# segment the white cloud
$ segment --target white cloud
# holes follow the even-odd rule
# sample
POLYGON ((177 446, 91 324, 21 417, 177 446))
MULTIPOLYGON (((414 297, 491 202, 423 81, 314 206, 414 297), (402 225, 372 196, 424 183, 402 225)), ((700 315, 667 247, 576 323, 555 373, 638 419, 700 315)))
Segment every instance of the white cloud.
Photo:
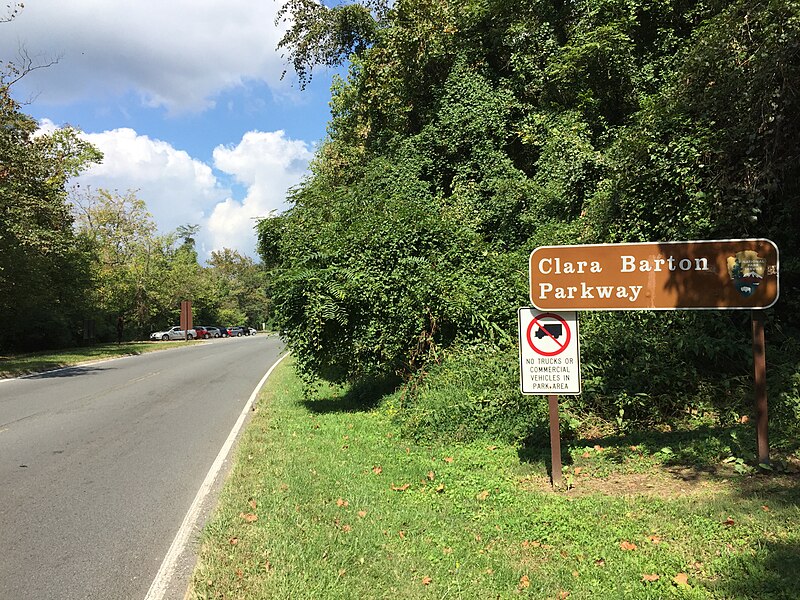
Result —
POLYGON ((168 0, 141 0, 122 2, 103 0, 36 0, 28 3, 15 20, 2 24, 3 32, 0 41, 0 59, 11 60, 24 47, 38 63, 60 56, 58 66, 32 72, 18 84, 27 92, 39 94, 38 101, 45 103, 64 103, 90 98, 113 97, 130 92, 139 95, 144 106, 164 106, 171 112, 203 110, 213 105, 213 97, 221 91, 253 81, 264 81, 274 89, 287 87, 279 81, 285 63, 275 48, 282 33, 273 23, 280 3, 267 0, 168 0))
POLYGON ((104 155, 103 163, 93 166, 76 180, 83 186, 123 191, 130 189, 138 190, 137 196, 144 200, 162 232, 170 231, 183 224, 202 223, 216 204, 230 192, 222 188, 209 166, 165 142, 140 135, 131 129, 122 128, 100 133, 83 134, 83 137, 100 149, 104 155))
POLYGON ((255 243, 254 227, 257 218, 263 218, 274 212, 280 212, 286 208, 285 200, 288 189, 300 182, 307 171, 308 163, 314 153, 304 141, 287 139, 284 131, 268 132, 253 131, 245 134, 239 144, 234 147, 217 146, 213 153, 216 168, 232 176, 247 188, 247 194, 241 202, 230 198, 216 205, 208 223, 213 250, 224 247, 243 248, 249 254, 253 254, 255 243))
MULTIPOLYGON (((75 181, 84 187, 101 188, 123 191, 135 188, 138 197, 144 200, 162 232, 168 232, 183 224, 201 224, 197 240, 201 259, 207 258, 211 251, 226 247, 235 249, 255 257, 255 219, 286 208, 285 200, 287 189, 301 181, 313 152, 305 142, 287 139, 284 132, 247 132, 235 147, 218 146, 213 152, 215 169, 234 178, 245 190, 242 200, 235 199, 231 190, 224 187, 210 166, 173 147, 169 143, 138 134, 132 129, 122 128, 101 133, 81 134, 105 154, 103 162, 90 168, 75 181)), ((41 124, 43 130, 53 130, 53 123, 45 121, 41 124)))

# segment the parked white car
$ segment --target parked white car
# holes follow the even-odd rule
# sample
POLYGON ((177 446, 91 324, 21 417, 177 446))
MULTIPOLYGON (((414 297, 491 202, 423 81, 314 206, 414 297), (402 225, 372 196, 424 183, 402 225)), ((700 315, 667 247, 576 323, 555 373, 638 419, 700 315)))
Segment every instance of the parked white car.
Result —
POLYGON ((175 326, 168 330, 152 333, 150 337, 151 340, 183 340, 185 339, 192 340, 196 338, 196 331, 193 329, 189 329, 188 332, 180 328, 180 326, 175 326))

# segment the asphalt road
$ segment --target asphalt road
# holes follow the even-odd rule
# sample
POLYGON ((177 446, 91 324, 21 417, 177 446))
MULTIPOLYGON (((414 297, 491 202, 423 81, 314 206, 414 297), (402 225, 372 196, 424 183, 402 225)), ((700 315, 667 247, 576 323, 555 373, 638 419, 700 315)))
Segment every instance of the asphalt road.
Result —
POLYGON ((283 349, 277 337, 260 336, 215 340, 195 345, 0 382, 0 597, 18 600, 143 599, 200 486, 252 392, 283 349))

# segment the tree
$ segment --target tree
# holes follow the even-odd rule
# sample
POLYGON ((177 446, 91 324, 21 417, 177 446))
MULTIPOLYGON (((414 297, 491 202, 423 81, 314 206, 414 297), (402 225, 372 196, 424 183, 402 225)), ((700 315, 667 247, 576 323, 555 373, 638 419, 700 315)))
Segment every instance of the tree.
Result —
POLYGON ((71 128, 60 129, 51 134, 37 134, 37 122, 21 112, 18 103, 10 96, 8 87, 3 83, 0 87, 0 222, 4 223, 0 231, 0 313, 9 326, 0 343, 2 347, 33 348, 48 344, 63 344, 73 340, 78 333, 81 314, 85 309, 85 293, 90 283, 87 250, 74 235, 70 211, 67 205, 65 187, 67 180, 92 163, 101 160, 101 153, 80 138, 77 131, 71 128))
POLYGON ((103 189, 92 191, 74 190, 72 200, 76 214, 76 226, 80 235, 90 243, 96 257, 93 270, 95 283, 93 299, 96 311, 97 333, 101 338, 109 338, 120 318, 124 324, 127 337, 139 337, 148 333, 153 326, 160 326, 172 309, 173 298, 166 285, 170 277, 170 260, 173 237, 158 234, 155 223, 144 202, 131 190, 123 194, 103 189))
POLYGON ((248 325, 258 327, 263 323, 269 321, 270 303, 267 293, 264 269, 250 258, 235 250, 224 248, 220 251, 212 251, 207 270, 215 294, 219 301, 218 308, 222 322, 248 325))
POLYGON ((278 11, 275 21, 276 27, 288 22, 289 26, 277 47, 287 51, 296 73, 299 78, 302 89, 311 78, 313 67, 318 65, 333 66, 341 65, 352 54, 361 54, 375 41, 380 19, 385 15, 387 3, 383 0, 370 0, 357 4, 342 4, 332 7, 328 7, 314 0, 289 0, 278 11))

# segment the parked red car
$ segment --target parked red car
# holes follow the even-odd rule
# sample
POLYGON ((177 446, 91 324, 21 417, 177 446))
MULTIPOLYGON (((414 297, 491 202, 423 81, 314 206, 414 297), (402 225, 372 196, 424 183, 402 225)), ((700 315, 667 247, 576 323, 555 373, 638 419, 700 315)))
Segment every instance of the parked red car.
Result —
POLYGON ((213 334, 209 333, 205 326, 196 326, 194 327, 198 339, 209 339, 213 334))

